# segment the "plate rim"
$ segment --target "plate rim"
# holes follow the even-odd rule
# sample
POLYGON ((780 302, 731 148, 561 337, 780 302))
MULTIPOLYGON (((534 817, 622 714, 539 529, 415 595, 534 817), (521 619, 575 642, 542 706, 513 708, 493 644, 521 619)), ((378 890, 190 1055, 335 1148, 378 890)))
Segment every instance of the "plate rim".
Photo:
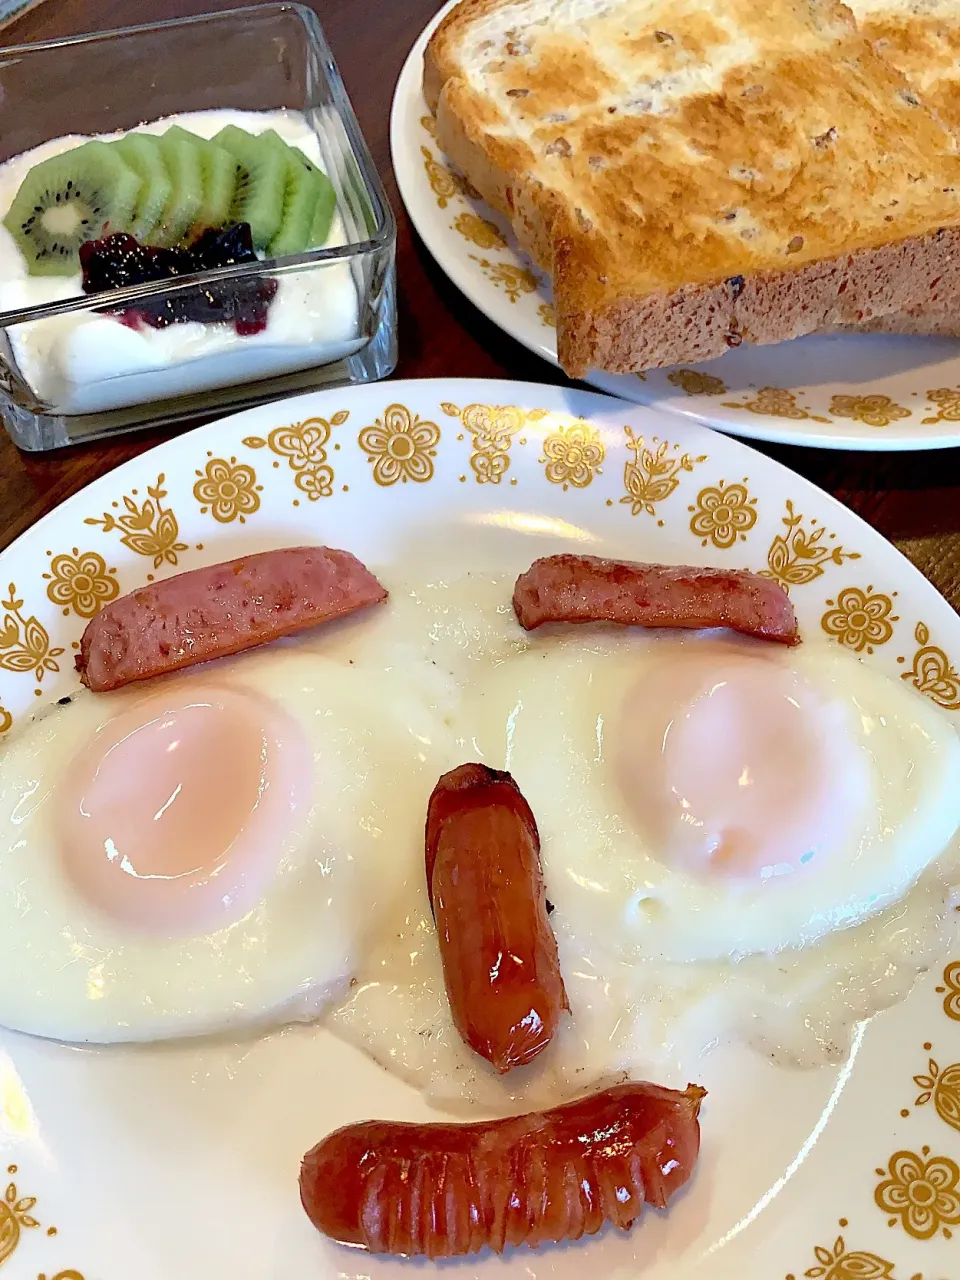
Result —
MULTIPOLYGON (((908 586, 920 597, 919 607, 932 624, 945 632, 944 643, 954 652, 960 641, 960 616, 904 553, 843 502, 788 466, 734 437, 724 437, 696 419, 678 429, 679 417, 661 408, 607 395, 589 387, 559 385, 507 378, 437 377, 407 379, 317 390, 228 414, 188 431, 175 433, 89 482, 23 531, 0 555, 16 556, 26 538, 35 537, 38 542, 56 519, 65 515, 75 525, 93 493, 118 490, 128 476, 158 469, 174 473, 167 460, 174 455, 199 457, 215 434, 225 429, 241 435, 246 423, 269 415, 277 423, 306 415, 302 411, 326 413, 326 407, 368 398, 379 399, 384 406, 392 400, 432 400, 472 398, 518 404, 552 402, 556 414, 584 412, 589 419, 591 407, 609 421, 621 412, 635 426, 643 420, 653 429, 678 430, 689 442, 712 441, 717 452, 736 460, 753 460, 763 477, 774 476, 796 488, 799 497, 816 497, 819 516, 842 511, 844 522, 865 533, 862 549, 866 556, 895 553, 899 585, 908 586)), ((324 516, 314 515, 304 522, 305 537, 324 537, 324 516)), ((217 526, 204 540, 211 550, 237 531, 217 526)), ((819 1239, 821 1224, 810 1215, 802 1223, 802 1233, 819 1239)), ((556 510, 564 501, 546 485, 544 504, 556 510)), ((801 1227, 787 1236, 785 1252, 794 1250, 800 1241, 801 1227)), ((507 492, 490 491, 483 499, 498 507, 507 492)), ((898 1246, 914 1257, 914 1245, 898 1239, 898 1246)), ((632 522, 623 522, 623 542, 627 546, 632 522)), ((456 494, 458 488, 447 480, 442 487, 456 494)), ((189 565, 171 572, 189 571, 189 565)))

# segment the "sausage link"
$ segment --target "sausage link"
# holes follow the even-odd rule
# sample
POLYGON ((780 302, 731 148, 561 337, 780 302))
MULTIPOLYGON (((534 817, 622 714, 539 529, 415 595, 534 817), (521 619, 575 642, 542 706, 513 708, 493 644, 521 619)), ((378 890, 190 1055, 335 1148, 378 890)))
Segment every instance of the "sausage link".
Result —
POLYGON ((300 1177, 301 1202, 320 1233, 372 1252, 436 1258, 475 1253, 486 1245, 499 1254, 508 1246, 535 1246, 548 1241, 573 1240, 596 1233, 607 1221, 626 1231, 639 1218, 644 1202, 662 1209, 692 1174, 699 1151, 699 1110, 706 1091, 693 1084, 682 1092, 647 1083, 629 1083, 557 1108, 512 1118, 469 1124, 410 1124, 373 1121, 344 1127, 329 1136, 304 1156, 300 1177))
POLYGON ((465 764, 441 777, 430 798, 425 835, 426 880, 437 927, 446 988, 454 1022, 464 1041, 502 1073, 531 1061, 554 1037, 562 1012, 569 1009, 561 972, 555 936, 549 922, 539 854, 539 837, 534 816, 511 776, 479 764, 465 764))
POLYGON ((208 660, 233 654, 348 614, 386 599, 387 591, 359 560, 347 552, 323 547, 295 547, 265 552, 184 573, 143 587, 109 604, 86 626, 75 663, 83 684, 100 693, 208 660))
POLYGON ((512 601, 520 625, 528 631, 551 622, 579 623, 605 621, 619 624, 692 629, 722 626, 757 638, 789 645, 799 644, 797 622, 790 599, 778 582, 748 571, 669 565, 645 564, 560 553, 537 561, 517 580, 512 601))

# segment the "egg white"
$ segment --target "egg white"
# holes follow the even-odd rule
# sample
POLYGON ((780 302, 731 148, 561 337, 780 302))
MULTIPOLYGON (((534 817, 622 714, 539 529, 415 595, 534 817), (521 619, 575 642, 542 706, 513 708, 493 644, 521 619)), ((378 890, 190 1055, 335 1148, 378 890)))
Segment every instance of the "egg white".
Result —
MULTIPOLYGON (((331 1027, 445 1106, 464 1100, 500 1109, 549 1104, 624 1070, 682 1086, 695 1072, 698 1058, 719 1043, 746 1039, 781 1061, 813 1066, 842 1060, 857 1022, 901 1000, 941 952, 953 924, 948 889, 956 875, 955 833, 960 819, 960 744, 949 717, 901 681, 890 680, 837 646, 811 638, 793 652, 761 647, 765 660, 786 663, 802 674, 830 710, 822 730, 842 736, 838 759, 849 758, 850 803, 821 864, 747 885, 701 878, 672 866, 633 821, 622 802, 611 758, 621 703, 641 669, 667 648, 716 642, 716 632, 685 635, 583 627, 524 636, 505 618, 464 661, 448 648, 450 670, 458 671, 462 695, 450 718, 464 759, 511 770, 537 818, 546 885, 572 1017, 564 1021, 554 1044, 532 1065, 501 1079, 462 1043, 451 1020, 421 865, 413 867, 388 925, 363 960, 347 999, 328 1015, 331 1027)), ((473 597, 468 583, 453 581, 445 588, 452 616, 473 597)), ((502 581, 499 599, 507 600, 513 583, 502 581)))
MULTIPOLYGON (((902 899, 924 869, 944 852, 960 826, 960 735, 933 703, 834 644, 809 640, 794 651, 752 641, 717 643, 716 635, 597 634, 546 638, 512 661, 498 666, 476 697, 472 735, 486 764, 511 771, 538 818, 547 887, 559 913, 579 935, 627 960, 652 955, 675 962, 736 957, 808 945, 837 929, 848 927, 902 899), (631 815, 617 777, 617 754, 630 750, 629 727, 621 724, 624 699, 646 666, 657 679, 657 658, 667 646, 675 656, 694 655, 706 644, 715 655, 722 648, 797 673, 816 697, 803 709, 815 719, 817 743, 842 781, 844 802, 818 856, 806 866, 742 882, 717 873, 696 873, 671 862, 670 850, 656 847, 631 815)), ((727 746, 721 727, 716 740, 696 744, 706 757, 723 753, 727 746)))
MULTIPOLYGON (((316 785, 313 803, 282 844, 276 873, 258 905, 241 919, 198 936, 159 938, 120 924, 79 897, 63 874, 55 845, 56 787, 68 763, 109 717, 154 689, 151 684, 100 696, 84 692, 11 737, 4 750, 0 803, 0 938, 4 975, 0 990, 0 1026, 74 1042, 139 1041, 204 1033, 315 1015, 343 990, 409 864, 422 850, 422 817, 429 793, 448 759, 442 750, 445 732, 417 686, 406 687, 394 674, 309 651, 279 646, 215 665, 217 682, 259 692, 296 721, 312 754, 316 785)), ((169 681, 192 680, 198 673, 187 672, 169 681)))

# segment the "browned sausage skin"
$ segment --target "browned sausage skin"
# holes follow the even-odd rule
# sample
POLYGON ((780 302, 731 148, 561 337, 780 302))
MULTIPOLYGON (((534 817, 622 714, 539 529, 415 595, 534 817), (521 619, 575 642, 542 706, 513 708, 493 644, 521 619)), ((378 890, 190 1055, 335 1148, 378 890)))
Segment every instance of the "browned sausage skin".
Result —
POLYGON ((779 583, 748 571, 638 563, 559 553, 536 561, 516 582, 512 604, 519 622, 527 631, 552 622, 579 623, 605 621, 619 624, 690 629, 724 627, 757 638, 788 645, 799 644, 797 622, 790 599, 779 583))
POLYGON ((662 1209, 691 1175, 699 1152, 699 1110, 705 1091, 692 1084, 683 1092, 645 1083, 630 1083, 545 1112, 474 1124, 414 1124, 371 1122, 347 1126, 330 1135, 304 1157, 300 1178, 301 1200, 316 1229, 342 1243, 362 1246, 372 1252, 437 1257, 465 1255, 487 1246, 498 1253, 511 1246, 575 1239, 597 1232, 606 1221, 627 1230, 640 1216, 644 1202, 662 1209))
POLYGON ((426 881, 437 928, 446 987, 454 1023, 466 1043, 502 1073, 531 1061, 553 1038, 563 1011, 569 1008, 560 969, 556 940, 548 918, 540 861, 537 826, 531 810, 511 776, 479 764, 465 764, 441 777, 429 801, 425 838, 426 881))
POLYGON ((182 574, 148 585, 111 603, 87 625, 75 663, 84 684, 99 693, 219 657, 234 654, 384 601, 388 592, 357 558, 344 551, 323 547, 295 547, 261 553, 182 574))

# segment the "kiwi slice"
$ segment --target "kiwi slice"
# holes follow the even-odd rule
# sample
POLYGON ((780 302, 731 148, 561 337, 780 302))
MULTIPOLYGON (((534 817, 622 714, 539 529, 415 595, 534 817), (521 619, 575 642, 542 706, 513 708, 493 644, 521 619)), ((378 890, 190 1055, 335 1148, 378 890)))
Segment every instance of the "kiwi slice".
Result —
POLYGON ((171 194, 152 237, 152 242, 161 247, 169 247, 182 242, 196 222, 197 214, 203 202, 203 176, 200 149, 192 143, 168 132, 159 138, 164 162, 172 184, 171 194))
POLYGON ((334 188, 327 175, 317 170, 318 181, 315 185, 315 199, 314 214, 308 238, 308 248, 322 247, 326 244, 331 228, 336 207, 336 196, 334 188))
POLYGON ((327 176, 301 150, 286 143, 275 130, 267 130, 259 137, 285 155, 286 164, 283 218, 280 229, 269 245, 269 254, 274 257, 293 255, 324 244, 328 236, 335 203, 335 193, 327 176))
POLYGON ((97 140, 51 157, 29 169, 3 221, 26 259, 30 275, 70 275, 80 269, 78 251, 83 243, 129 227, 139 198, 141 179, 112 146, 97 140))
POLYGON ((140 243, 147 244, 171 197, 172 184, 164 162, 159 138, 153 135, 132 132, 127 134, 112 144, 127 165, 137 173, 141 180, 141 187, 133 217, 128 230, 140 243))
POLYGON ((278 232, 282 223, 286 176, 285 156, 273 144, 232 125, 228 125, 212 139, 214 144, 228 151, 239 162, 240 170, 230 221, 249 223, 255 247, 264 251, 278 232))
POLYGON ((303 252, 308 246, 315 205, 315 184, 319 185, 319 179, 302 167, 289 153, 289 149, 285 148, 288 154, 285 159, 286 176, 285 181, 282 222, 276 235, 271 241, 267 251, 271 257, 289 256, 303 252))
POLYGON ((226 150, 210 141, 201 138, 178 126, 172 126, 165 135, 193 145, 199 150, 203 183, 203 196, 191 234, 191 239, 207 230, 222 228, 227 224, 234 201, 239 177, 239 166, 236 157, 226 150))

